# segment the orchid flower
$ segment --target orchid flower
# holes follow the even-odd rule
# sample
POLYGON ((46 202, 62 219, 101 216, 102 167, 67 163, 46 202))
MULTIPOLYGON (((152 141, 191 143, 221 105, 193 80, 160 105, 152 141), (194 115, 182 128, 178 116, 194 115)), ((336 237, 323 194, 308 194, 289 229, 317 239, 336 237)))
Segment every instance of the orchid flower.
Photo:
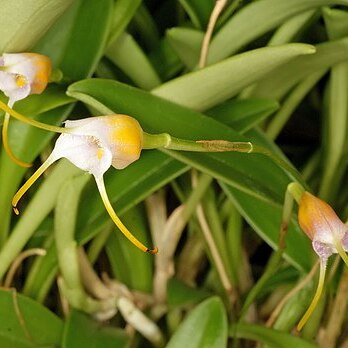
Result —
POLYGON ((299 332, 303 327, 313 312, 317 305, 322 293, 325 279, 325 275, 328 258, 333 254, 339 254, 348 268, 348 258, 345 252, 348 252, 348 228, 339 218, 330 205, 305 190, 298 183, 291 183, 288 187, 288 189, 299 205, 298 216, 298 221, 301 228, 311 240, 313 249, 320 259, 320 269, 318 285, 314 296, 310 305, 297 326, 299 332))
POLYGON ((320 261, 320 268, 319 279, 317 289, 312 301, 309 307, 298 325, 300 331, 314 310, 321 296, 324 284, 327 261, 332 254, 339 254, 348 268, 348 258, 345 252, 348 252, 348 228, 339 218, 331 207, 325 202, 306 191, 302 195, 299 205, 298 217, 299 225, 312 241, 312 245, 314 250, 319 257, 320 261))
MULTIPOLYGON (((12 108, 15 102, 25 98, 31 94, 41 94, 47 86, 51 71, 51 63, 48 57, 34 53, 15 53, 11 54, 3 54, 0 58, 0 89, 8 98, 8 105, 12 108)), ((26 167, 30 167, 31 165, 20 160, 15 157, 8 144, 8 134, 9 120, 10 116, 6 112, 4 119, 2 131, 2 136, 4 148, 9 157, 20 166, 26 167)))
POLYGON ((11 109, 7 105, 0 101, 0 108, 12 116, 23 122, 42 129, 62 133, 58 138, 52 152, 47 159, 24 184, 13 197, 12 203, 15 213, 19 214, 17 207, 19 200, 32 185, 43 173, 52 164, 59 159, 64 157, 80 169, 93 175, 103 202, 106 209, 115 224, 128 239, 136 246, 143 251, 153 254, 157 253, 157 248, 149 249, 134 237, 117 216, 108 198, 103 178, 104 173, 112 166, 117 169, 122 169, 139 159, 142 149, 165 148, 175 150, 209 152, 223 152, 227 151, 250 152, 254 149, 250 142, 231 142, 222 140, 192 141, 175 138, 166 133, 158 134, 149 134, 143 131, 137 120, 127 115, 116 114, 105 116, 91 117, 79 120, 65 122, 65 127, 58 127, 45 124, 28 118, 11 109))

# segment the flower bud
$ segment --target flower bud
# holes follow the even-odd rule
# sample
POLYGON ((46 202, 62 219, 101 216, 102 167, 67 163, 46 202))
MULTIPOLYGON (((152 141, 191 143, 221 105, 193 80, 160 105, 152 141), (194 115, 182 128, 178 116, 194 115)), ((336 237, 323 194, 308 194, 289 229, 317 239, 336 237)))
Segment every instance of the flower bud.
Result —
POLYGON ((346 238, 348 230, 347 226, 342 222, 331 207, 330 205, 318 198, 308 192, 304 192, 300 201, 298 215, 298 219, 300 226, 310 239, 312 240, 314 249, 320 257, 329 257, 332 253, 336 253, 338 252, 336 247, 338 242, 342 245, 343 249, 347 251, 346 238))

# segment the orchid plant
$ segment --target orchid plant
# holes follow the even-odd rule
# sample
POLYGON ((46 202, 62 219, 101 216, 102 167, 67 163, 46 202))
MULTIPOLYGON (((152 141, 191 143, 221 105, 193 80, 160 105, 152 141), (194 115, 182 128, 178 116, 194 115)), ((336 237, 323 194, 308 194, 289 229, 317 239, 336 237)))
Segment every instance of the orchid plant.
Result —
POLYGON ((23 122, 45 130, 61 133, 56 142, 53 151, 46 160, 33 174, 14 196, 12 202, 15 213, 19 214, 17 207, 19 200, 48 167, 61 158, 65 157, 80 169, 93 175, 105 207, 111 218, 124 235, 136 246, 143 251, 152 254, 157 253, 157 248, 149 248, 136 239, 121 221, 115 212, 108 198, 103 178, 104 173, 112 166, 117 169, 122 169, 139 159, 142 149, 154 149, 161 148, 184 151, 215 152, 235 151, 250 153, 253 149, 253 145, 249 142, 233 142, 221 140, 204 140, 194 141, 175 138, 166 133, 158 134, 149 134, 143 131, 137 120, 127 115, 115 114, 65 122, 65 127, 59 127, 45 124, 28 118, 11 109, 8 105, 0 101, 0 106, 6 113, 23 122))
MULTIPOLYGON (((348 228, 340 219, 330 205, 307 191, 299 183, 290 183, 288 188, 284 206, 284 210, 291 210, 293 199, 297 202, 299 207, 298 212, 298 221, 301 228, 311 240, 313 249, 318 256, 320 261, 320 268, 318 284, 315 294, 310 305, 297 326, 297 329, 300 331, 309 319, 317 305, 322 293, 324 285, 327 262, 329 257, 333 254, 339 254, 348 268, 348 258, 346 254, 348 250, 348 228)), ((283 225, 288 225, 288 221, 283 221, 283 225)))

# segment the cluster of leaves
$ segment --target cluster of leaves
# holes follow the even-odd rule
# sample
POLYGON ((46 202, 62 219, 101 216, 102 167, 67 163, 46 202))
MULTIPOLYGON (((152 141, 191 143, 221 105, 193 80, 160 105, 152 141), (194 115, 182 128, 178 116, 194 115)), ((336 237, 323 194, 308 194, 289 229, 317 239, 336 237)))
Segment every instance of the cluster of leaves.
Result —
MULTIPOLYGON (((250 339, 272 347, 313 347, 320 327, 324 333, 320 342, 329 348, 344 338, 341 327, 345 317, 336 313, 348 304, 340 295, 348 281, 338 267, 318 309, 299 339, 290 333, 309 303, 312 292, 311 282, 291 297, 271 325, 265 322, 282 298, 303 279, 315 262, 310 242, 293 219, 286 241, 285 258, 280 260, 270 253, 277 247, 283 198, 288 183, 294 179, 307 184, 346 217, 348 190, 342 184, 346 180, 348 55, 348 0, 268 0, 228 2, 218 21, 209 49, 207 67, 197 69, 203 37, 215 2, 211 0, 114 0, 2 0, 0 52, 34 51, 47 55, 63 74, 62 82, 50 85, 44 93, 16 103, 16 110, 45 123, 59 124, 66 119, 120 113, 132 115, 148 133, 167 132, 177 137, 189 139, 223 139, 233 141, 249 141, 268 150, 265 154, 220 154, 144 151, 140 160, 121 171, 110 170, 105 179, 109 195, 115 209, 139 239, 149 241, 151 235, 161 252, 153 257, 137 250, 115 230, 104 210, 93 181, 66 161, 61 161, 26 195, 19 218, 12 216, 11 199, 24 178, 32 171, 15 166, 2 150, 0 160, 0 278, 5 279, 6 273, 23 249, 44 248, 47 254, 24 262, 11 281, 20 294, 7 290, 0 291, 0 346, 5 347, 61 346, 66 347, 142 347, 152 345, 174 347, 226 347, 229 341, 247 346, 250 339), (89 262, 127 288, 136 313, 142 308, 163 335, 158 339, 144 338, 129 327, 130 317, 118 314, 107 324, 100 324, 80 311, 91 312, 81 280, 80 264, 76 261, 78 246, 83 246, 89 262), (59 272, 64 279, 70 305, 80 310, 66 309, 64 295, 61 301, 55 285, 59 272), (287 155, 302 173, 279 166, 287 155)), ((45 157, 52 146, 53 134, 12 121, 10 132, 10 145, 17 157, 29 162, 45 157)))

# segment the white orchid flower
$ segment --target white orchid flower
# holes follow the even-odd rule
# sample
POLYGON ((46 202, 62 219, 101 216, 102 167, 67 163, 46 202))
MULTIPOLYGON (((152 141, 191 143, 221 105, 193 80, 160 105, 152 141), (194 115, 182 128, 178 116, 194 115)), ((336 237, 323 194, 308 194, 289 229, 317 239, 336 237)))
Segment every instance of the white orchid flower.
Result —
MULTIPOLYGON (((5 53, 0 58, 0 89, 8 98, 8 104, 11 108, 16 101, 23 99, 32 94, 41 94, 45 89, 48 83, 51 72, 51 63, 48 57, 35 53, 5 53)), ((4 119, 2 131, 2 136, 4 148, 7 153, 12 160, 21 166, 26 167, 30 167, 31 165, 21 161, 15 157, 8 144, 9 113, 6 113, 4 119)))

